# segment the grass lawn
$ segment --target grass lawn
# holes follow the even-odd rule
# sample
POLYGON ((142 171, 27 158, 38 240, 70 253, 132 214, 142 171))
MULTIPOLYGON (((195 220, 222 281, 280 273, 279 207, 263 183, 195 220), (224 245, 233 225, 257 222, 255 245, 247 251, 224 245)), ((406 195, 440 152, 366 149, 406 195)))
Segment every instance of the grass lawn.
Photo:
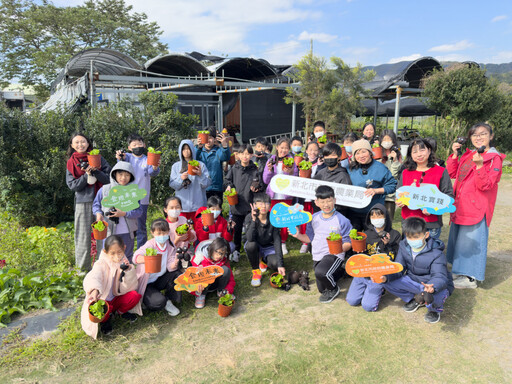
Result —
MULTIPOLYGON (((310 255, 298 254, 299 243, 293 238, 289 242, 290 254, 284 257, 287 270, 309 270, 311 278, 311 291, 304 291, 297 286, 286 292, 270 288, 266 272, 261 288, 250 287, 251 270, 246 258, 234 266, 237 300, 232 316, 225 318, 218 317, 215 297, 208 297, 205 309, 193 309, 193 298, 185 293, 180 316, 173 318, 164 313, 150 313, 130 325, 116 318, 113 335, 94 341, 81 331, 78 312, 62 324, 60 331, 43 340, 23 341, 13 332, 0 348, 0 383, 68 383, 83 382, 106 383, 336 383, 409 383, 413 382, 446 383, 512 382, 511 328, 512 324, 512 238, 508 221, 512 206, 512 176, 503 175, 493 222, 490 230, 489 253, 486 281, 476 290, 457 290, 447 301, 439 323, 430 326, 422 319, 427 310, 421 307, 415 314, 402 311, 402 302, 388 294, 384 295, 377 313, 367 313, 360 307, 350 307, 344 300, 350 281, 346 279, 340 280, 341 295, 330 304, 319 304, 310 255)), ((441 238, 446 242, 449 230, 445 227, 441 238)))

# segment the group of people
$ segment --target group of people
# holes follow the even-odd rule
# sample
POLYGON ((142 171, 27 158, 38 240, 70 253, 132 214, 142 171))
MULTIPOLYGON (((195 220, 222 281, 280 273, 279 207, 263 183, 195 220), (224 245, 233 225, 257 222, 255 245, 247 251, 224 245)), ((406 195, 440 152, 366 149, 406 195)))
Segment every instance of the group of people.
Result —
MULTIPOLYGON (((111 303, 110 310, 131 321, 141 314, 141 304, 149 310, 165 310, 172 316, 178 315, 181 293, 174 290, 174 281, 183 269, 176 251, 188 253, 194 266, 218 265, 225 271, 213 284, 193 292, 197 309, 204 307, 207 292, 215 292, 219 295, 234 292, 235 284, 230 262, 238 262, 244 249, 252 269, 251 286, 258 287, 267 268, 286 276, 284 255, 288 253, 286 242, 289 235, 289 229, 273 227, 269 217, 274 205, 282 202, 291 205, 298 202, 312 214, 312 221, 300 227, 294 236, 301 242, 300 253, 311 252, 320 302, 329 303, 339 294, 338 280, 345 275, 345 261, 352 253, 349 232, 354 228, 367 235, 367 254, 384 253, 404 267, 403 272, 374 281, 369 278, 353 278, 345 300, 351 305, 361 305, 366 311, 377 311, 382 292, 387 291, 405 300, 405 311, 412 312, 423 304, 429 308, 424 320, 431 323, 439 321, 444 302, 454 288, 475 288, 485 277, 488 231, 494 208, 504 155, 491 146, 493 131, 489 124, 479 123, 469 129, 468 138, 473 147, 461 153, 461 144, 455 142, 446 163, 436 156, 437 143, 431 138, 417 138, 410 143, 403 159, 394 131, 384 130, 378 137, 373 123, 364 124, 362 139, 351 133, 346 134, 340 144, 328 141, 324 122, 314 123, 312 136, 304 143, 302 137, 280 138, 274 147, 261 137, 257 138, 254 145, 230 143, 228 136, 210 129, 208 139, 183 140, 178 148, 179 161, 172 165, 169 183, 174 193, 163 205, 164 216, 151 223, 152 240, 147 241, 146 222, 152 179, 160 173, 160 166, 147 166, 144 139, 136 134, 128 138, 128 153, 117 151, 117 164, 113 168, 102 158, 101 167, 94 168, 82 162, 92 147, 90 139, 79 132, 70 139, 66 177, 68 185, 75 193, 75 248, 77 265, 86 271, 90 269, 91 224, 94 219, 107 221, 109 237, 97 247, 102 252, 83 282, 86 294, 82 322, 87 333, 95 338, 99 328, 87 320, 87 305, 101 298, 111 303), (301 156, 312 164, 311 177, 318 180, 363 187, 371 202, 364 208, 353 208, 336 204, 334 189, 326 185, 319 186, 312 201, 276 193, 268 186, 275 174, 299 175, 298 165, 285 159, 301 156), (412 210, 395 199, 395 190, 402 186, 417 186, 430 183, 455 200, 456 211, 451 214, 449 239, 446 249, 440 238, 443 223, 441 215, 433 215, 425 210, 412 210), (112 290, 114 271, 121 263, 143 265, 145 248, 153 248, 163 255, 161 273, 145 273, 144 268, 137 268, 138 288, 117 297, 112 290), (126 212, 103 206, 102 201, 115 185, 128 185, 133 182, 148 192, 137 209, 126 212), (333 256, 329 251, 326 238, 333 231, 343 238, 342 252, 333 256), (223 193, 235 188, 239 203, 230 206, 227 217, 222 215, 223 193), (401 207, 402 234, 391 227, 396 206, 401 207), (204 225, 201 213, 207 209, 214 214, 214 225, 204 225), (176 234, 176 227, 187 223, 194 227, 185 235, 176 234), (188 170, 188 162, 199 161, 192 175, 188 170), (382 157, 376 160, 373 147, 382 147, 382 157), (451 273, 447 268, 447 262, 452 264, 451 273), (227 165, 234 154, 234 164, 227 165), (138 245, 134 254, 134 239, 138 245)), ((108 315, 100 329, 106 333, 112 330, 108 315)))

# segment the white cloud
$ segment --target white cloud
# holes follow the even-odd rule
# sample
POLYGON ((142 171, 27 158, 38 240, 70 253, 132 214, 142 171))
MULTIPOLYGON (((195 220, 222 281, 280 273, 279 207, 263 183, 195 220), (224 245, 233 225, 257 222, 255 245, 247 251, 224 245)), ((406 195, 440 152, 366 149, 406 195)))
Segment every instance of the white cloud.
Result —
POLYGON ((302 31, 298 37, 298 40, 302 40, 300 41, 306 40, 310 41, 309 40, 313 39, 314 42, 327 43, 334 40, 338 38, 338 36, 324 33, 310 33, 306 31, 302 31))
POLYGON ((418 53, 417 53, 406 56, 404 56, 395 58, 391 58, 388 62, 388 64, 396 63, 404 61, 411 61, 416 60, 424 56, 418 53))
POLYGON ((500 21, 506 20, 509 17, 506 15, 500 15, 495 17, 490 21, 493 23, 500 21))
POLYGON ((498 52, 498 54, 492 57, 488 62, 492 63, 496 63, 498 64, 503 63, 507 63, 512 62, 512 51, 500 51, 502 52, 498 52))
POLYGON ((467 40, 463 40, 453 44, 446 44, 438 46, 433 47, 428 50, 431 52, 449 52, 465 50, 472 47, 474 45, 467 40))
POLYGON ((452 54, 437 56, 435 56, 435 59, 441 62, 452 61, 462 62, 467 61, 475 61, 475 59, 467 55, 462 54, 458 54, 454 53, 456 54, 452 54))
POLYGON ((310 45, 296 40, 291 40, 287 42, 282 42, 276 43, 271 46, 263 52, 261 57, 265 58, 268 61, 273 64, 295 64, 307 53, 310 45))

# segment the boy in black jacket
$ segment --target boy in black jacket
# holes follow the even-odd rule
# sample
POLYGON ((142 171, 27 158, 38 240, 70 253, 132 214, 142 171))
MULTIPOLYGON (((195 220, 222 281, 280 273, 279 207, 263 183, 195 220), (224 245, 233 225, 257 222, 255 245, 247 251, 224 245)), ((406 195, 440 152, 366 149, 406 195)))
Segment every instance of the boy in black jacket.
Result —
POLYGON ((238 197, 238 204, 230 207, 230 215, 235 224, 234 231, 234 238, 233 238, 235 249, 232 255, 232 260, 238 263, 240 255, 242 229, 244 221, 247 215, 252 210, 250 205, 253 201, 253 194, 261 190, 262 181, 257 167, 251 159, 253 152, 252 146, 248 144, 242 144, 238 146, 239 159, 235 164, 228 172, 225 178, 225 182, 226 192, 235 187, 238 197))
POLYGON ((273 226, 270 222, 269 214, 270 210, 270 197, 264 193, 257 193, 254 197, 254 204, 251 204, 251 213, 247 215, 244 224, 244 230, 246 237, 245 250, 252 268, 252 278, 251 285, 256 287, 261 285, 261 276, 267 269, 267 267, 278 271, 281 275, 285 276, 286 272, 284 266, 283 255, 282 251, 280 229, 273 226))
MULTIPOLYGON (((377 203, 368 213, 366 219, 366 229, 364 232, 367 236, 366 242, 367 246, 367 255, 386 253, 393 261, 397 253, 401 237, 399 232, 392 228, 392 221, 384 205, 377 203)), ((372 312, 377 310, 383 291, 382 284, 374 282, 369 278, 360 278, 354 277, 346 296, 347 303, 353 306, 361 304, 364 310, 372 312)))

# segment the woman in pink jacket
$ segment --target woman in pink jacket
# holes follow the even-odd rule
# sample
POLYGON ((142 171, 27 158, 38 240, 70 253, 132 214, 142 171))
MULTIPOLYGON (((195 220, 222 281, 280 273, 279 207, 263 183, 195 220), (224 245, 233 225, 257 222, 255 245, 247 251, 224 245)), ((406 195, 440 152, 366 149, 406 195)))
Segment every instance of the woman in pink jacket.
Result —
POLYGON ((456 211, 451 214, 451 225, 447 249, 447 256, 448 262, 452 263, 452 270, 455 288, 477 288, 476 280, 483 281, 485 277, 489 226, 491 221, 495 205, 498 187, 502 172, 502 165, 505 155, 500 154, 494 147, 490 147, 490 143, 493 137, 492 127, 487 124, 479 123, 470 128, 468 136, 476 150, 466 150, 459 160, 458 154, 461 144, 455 142, 452 146, 453 154, 447 159, 446 166, 451 178, 455 178, 454 187, 456 211))

